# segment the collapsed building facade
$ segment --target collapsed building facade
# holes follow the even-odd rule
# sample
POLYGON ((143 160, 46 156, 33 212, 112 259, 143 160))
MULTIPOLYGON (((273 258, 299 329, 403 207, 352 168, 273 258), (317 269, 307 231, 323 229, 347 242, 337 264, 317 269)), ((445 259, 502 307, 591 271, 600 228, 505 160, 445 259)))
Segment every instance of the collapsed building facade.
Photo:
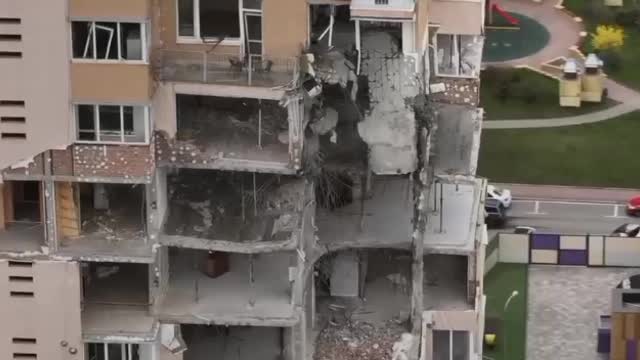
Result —
POLYGON ((221 359, 481 359, 484 307, 482 282, 486 233, 482 212, 486 181, 475 177, 482 117, 478 99, 484 3, 472 1, 430 0, 130 0, 126 1, 54 0, 31 6, 7 0, 0 20, 0 62, 0 119, 0 286, 3 290, 0 357, 10 359, 205 360, 214 355, 221 359))

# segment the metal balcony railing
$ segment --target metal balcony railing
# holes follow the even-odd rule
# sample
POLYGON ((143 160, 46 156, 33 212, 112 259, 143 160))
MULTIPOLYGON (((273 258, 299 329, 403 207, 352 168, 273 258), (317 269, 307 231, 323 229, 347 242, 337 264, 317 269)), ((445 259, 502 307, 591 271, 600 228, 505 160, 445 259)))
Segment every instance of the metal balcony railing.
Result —
POLYGON ((254 56, 243 58, 233 55, 212 54, 206 51, 166 50, 159 50, 159 62, 156 71, 161 81, 173 81, 207 83, 271 87, 285 86, 295 81, 298 75, 298 58, 267 58, 260 56, 254 56))

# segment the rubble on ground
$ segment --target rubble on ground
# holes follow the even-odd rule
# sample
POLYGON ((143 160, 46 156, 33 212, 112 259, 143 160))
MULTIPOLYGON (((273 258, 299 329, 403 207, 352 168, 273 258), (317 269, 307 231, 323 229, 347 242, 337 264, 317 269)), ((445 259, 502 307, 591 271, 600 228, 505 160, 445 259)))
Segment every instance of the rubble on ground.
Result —
MULTIPOLYGON (((314 360, 389 360, 393 358, 394 354, 394 346, 402 337, 406 330, 400 323, 392 320, 387 322, 383 325, 376 326, 368 322, 354 321, 348 321, 341 325, 334 322, 330 322, 325 329, 320 332, 317 339, 314 360)), ((396 344, 395 348, 399 348, 396 344)))

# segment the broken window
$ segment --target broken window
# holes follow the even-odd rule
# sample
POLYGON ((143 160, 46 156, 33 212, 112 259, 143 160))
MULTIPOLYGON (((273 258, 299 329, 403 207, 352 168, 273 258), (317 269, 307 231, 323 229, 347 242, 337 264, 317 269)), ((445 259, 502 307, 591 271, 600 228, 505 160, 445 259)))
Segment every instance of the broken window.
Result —
POLYGON ((103 343, 86 343, 86 353, 88 356, 88 360, 140 360, 140 344, 111 343, 107 344, 103 343))
POLYGON ((143 23, 100 22, 74 21, 72 24, 72 38, 73 58, 78 59, 113 60, 145 60, 145 27, 143 23))
POLYGON ((470 344, 470 337, 468 331, 442 330, 433 330, 433 360, 469 360, 470 344))
POLYGON ((436 70, 438 75, 449 76, 476 77, 479 75, 482 51, 482 41, 479 36, 469 35, 437 34, 436 41, 436 70))
POLYGON ((120 105, 92 105, 78 104, 75 108, 76 113, 77 135, 77 140, 81 141, 98 142, 137 143, 148 143, 148 108, 144 106, 120 105))
POLYGON ((202 39, 212 38, 219 39, 240 39, 240 9, 239 0, 178 0, 178 36, 182 37, 202 39))

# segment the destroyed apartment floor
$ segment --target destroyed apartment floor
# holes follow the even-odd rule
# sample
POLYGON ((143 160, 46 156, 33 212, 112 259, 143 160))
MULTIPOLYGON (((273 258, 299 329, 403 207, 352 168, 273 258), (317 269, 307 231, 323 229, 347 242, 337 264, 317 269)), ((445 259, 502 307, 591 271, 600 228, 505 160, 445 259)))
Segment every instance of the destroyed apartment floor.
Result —
POLYGON ((201 166, 222 158, 227 158, 278 162, 285 163, 289 162, 289 136, 287 110, 275 102, 266 100, 258 106, 257 99, 231 99, 215 97, 183 95, 177 95, 178 117, 178 129, 175 139, 169 139, 165 136, 158 137, 158 160, 171 163, 176 162, 201 166))
POLYGON ((107 210, 99 210, 91 209, 83 210, 81 217, 81 233, 77 236, 64 236, 60 242, 60 252, 65 255, 73 255, 90 257, 98 254, 104 256, 116 256, 125 255, 129 257, 151 257, 151 245, 147 240, 142 205, 129 206, 129 202, 121 200, 117 202, 111 202, 119 205, 107 210))
POLYGON ((313 134, 305 139, 305 166, 313 175, 315 170, 320 168, 333 171, 345 170, 365 172, 366 168, 367 156, 367 146, 358 133, 357 125, 361 118, 357 105, 349 98, 349 94, 344 88, 337 85, 324 85, 322 102, 314 104, 312 108, 312 120, 309 125, 307 133, 313 134))
MULTIPOLYGON (((404 252, 379 250, 365 250, 367 261, 367 276, 361 289, 363 297, 347 297, 329 296, 322 286, 318 291, 317 305, 318 313, 316 321, 319 332, 316 338, 314 360, 349 360, 354 359, 387 360, 392 358, 395 343, 401 340, 402 333, 407 333, 410 310, 411 281, 410 274, 410 260, 404 252)), ((350 283, 347 275, 330 278, 336 281, 350 283)), ((320 262, 319 272, 323 273, 323 266, 320 262)), ((316 284, 322 284, 321 280, 317 277, 316 284)))
POLYGON ((305 192, 305 180, 281 177, 274 175, 254 174, 210 171, 206 170, 183 170, 179 175, 169 176, 169 214, 165 227, 165 234, 217 240, 244 242, 269 241, 283 241, 289 239, 293 233, 299 229, 301 218, 300 214, 305 192))
POLYGON ((169 287, 159 310, 159 317, 165 321, 208 324, 212 323, 247 324, 272 320, 293 323, 295 318, 294 308, 291 302, 291 286, 288 276, 293 254, 284 252, 254 255, 252 265, 249 255, 229 254, 229 271, 215 278, 205 275, 205 259, 207 252, 192 250, 172 248, 170 254, 170 272, 169 287))

